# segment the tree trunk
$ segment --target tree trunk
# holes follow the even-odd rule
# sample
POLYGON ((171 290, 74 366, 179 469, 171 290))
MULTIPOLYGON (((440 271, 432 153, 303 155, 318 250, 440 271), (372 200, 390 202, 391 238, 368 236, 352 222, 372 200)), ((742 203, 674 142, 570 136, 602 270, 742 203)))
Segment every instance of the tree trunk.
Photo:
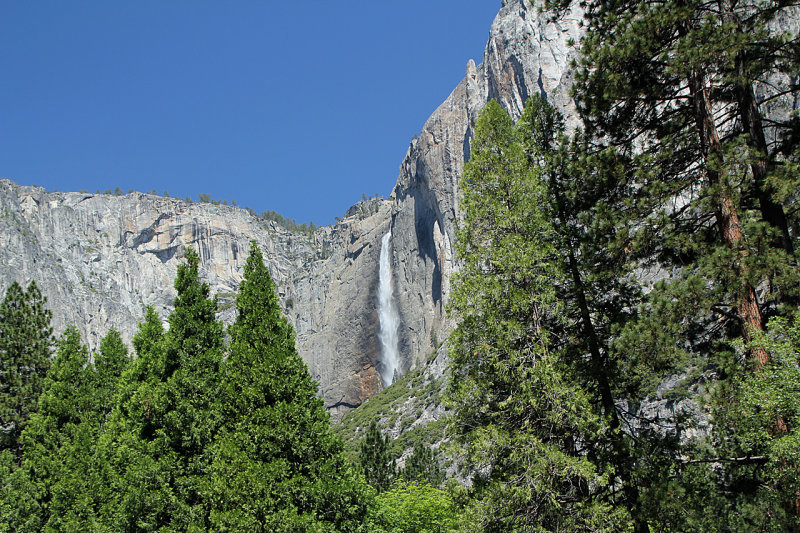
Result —
MULTIPOLYGON (((621 481, 627 509, 633 521, 634 533, 649 533, 649 527, 646 520, 640 517, 639 508, 639 491, 633 479, 634 462, 624 440, 624 436, 607 374, 607 355, 601 344, 591 318, 591 314, 586 296, 586 289, 579 270, 576 255, 571 245, 567 242, 567 268, 573 283, 580 316, 581 328, 588 343, 594 377, 596 381, 604 414, 608 418, 611 431, 611 446, 613 447, 614 467, 621 481)), ((566 208, 557 183, 551 175, 550 184, 551 194, 555 197, 559 220, 563 228, 568 228, 566 208)))
MULTIPOLYGON (((738 289, 737 312, 744 326, 744 335, 747 340, 751 340, 751 332, 764 330, 763 320, 757 300, 755 290, 745 279, 744 262, 747 252, 744 246, 740 220, 732 199, 722 189, 717 192, 716 217, 721 239, 739 258, 735 266, 737 273, 742 280, 741 285, 738 289)), ((694 107, 695 120, 700 139, 702 154, 705 160, 705 173, 711 186, 722 185, 719 171, 708 164, 709 158, 715 155, 721 157, 721 144, 714 120, 712 108, 708 96, 704 75, 695 69, 689 76, 689 88, 694 107)), ((763 366, 769 359, 769 353, 763 349, 754 349, 752 354, 758 362, 759 366, 763 366)))
MULTIPOLYGON (((748 145, 751 149, 751 161, 750 165, 753 176, 755 192, 758 199, 762 218, 779 232, 779 245, 792 257, 794 251, 788 224, 783 207, 772 199, 773 192, 765 180, 772 169, 762 119, 753 88, 753 83, 745 74, 746 59, 741 49, 734 58, 734 67, 737 78, 735 93, 740 118, 744 132, 748 134, 748 145)), ((739 21, 735 14, 731 0, 720 0, 719 4, 725 21, 741 31, 739 21)))

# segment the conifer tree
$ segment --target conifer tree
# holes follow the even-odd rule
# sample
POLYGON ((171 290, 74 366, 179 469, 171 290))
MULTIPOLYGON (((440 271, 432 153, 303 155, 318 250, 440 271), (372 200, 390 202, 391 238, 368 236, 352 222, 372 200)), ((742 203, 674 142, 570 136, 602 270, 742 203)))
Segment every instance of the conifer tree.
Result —
POLYGON ((31 282, 25 291, 17 282, 13 282, 7 290, 0 308, 0 451, 9 449, 19 458, 19 438, 32 413, 36 411, 45 376, 49 367, 52 343, 51 312, 45 308, 46 298, 42 296, 35 282, 31 282))
POLYGON ((209 287, 199 279, 199 257, 192 249, 186 249, 186 262, 179 266, 175 284, 178 294, 169 320, 170 328, 165 333, 155 312, 150 308, 133 341, 138 358, 122 376, 118 403, 102 445, 103 458, 110 464, 109 483, 113 484, 115 495, 102 510, 104 523, 111 529, 177 530, 206 529, 210 526, 207 503, 202 496, 202 485, 211 463, 210 447, 219 424, 215 403, 220 391, 219 372, 223 351, 223 326, 216 318, 216 299, 209 298, 209 287))
POLYGON ((408 482, 421 483, 427 483, 434 487, 439 487, 444 480, 444 474, 438 461, 432 449, 419 441, 414 444, 412 453, 406 460, 402 473, 402 477, 408 482))
POLYGON ((366 431, 365 437, 360 446, 359 462, 367 482, 371 486, 379 493, 388 490, 391 486, 396 474, 396 468, 395 461, 390 452, 390 437, 382 433, 376 421, 372 420, 366 431))
POLYGON ((120 332, 112 328, 101 340, 98 353, 94 357, 93 365, 94 373, 94 386, 95 391, 92 396, 95 403, 93 411, 97 413, 99 424, 105 426, 110 416, 114 406, 120 378, 130 362, 128 348, 123 341, 120 332))
MULTIPOLYGON (((557 319, 547 318, 542 327, 547 330, 550 349, 572 370, 568 378, 585 389, 597 415, 604 421, 604 429, 594 440, 586 438, 587 452, 599 467, 612 467, 621 482, 612 491, 595 490, 593 498, 604 498, 624 504, 632 518, 635 531, 647 531, 646 519, 641 509, 640 490, 644 480, 636 473, 645 470, 646 460, 637 462, 634 443, 660 446, 657 439, 650 441, 641 434, 634 441, 625 430, 618 405, 621 399, 629 400, 636 381, 664 377, 666 368, 652 365, 648 372, 630 375, 631 362, 626 355, 614 351, 613 342, 617 332, 634 317, 633 311, 641 298, 641 289, 634 280, 627 252, 630 242, 628 227, 630 207, 636 196, 627 173, 631 163, 621 149, 592 150, 582 132, 577 131, 570 140, 563 133, 563 119, 541 95, 534 95, 527 103, 518 125, 523 145, 531 166, 538 167, 541 179, 546 185, 546 197, 552 217, 552 234, 550 244, 560 252, 548 260, 560 273, 554 284, 559 313, 557 319)), ((638 399, 639 389, 631 395, 638 399)))
MULTIPOLYGON (((617 497, 606 475, 615 466, 623 477, 623 490, 630 488, 630 479, 624 479, 624 451, 619 437, 605 438, 604 420, 615 415, 613 403, 592 394, 608 375, 602 351, 587 369, 572 352, 579 352, 572 339, 585 338, 592 333, 581 320, 585 305, 575 303, 588 294, 573 277, 560 246, 575 246, 563 220, 557 223, 561 208, 551 195, 547 172, 555 171, 549 153, 555 131, 530 111, 528 133, 518 127, 494 100, 487 105, 476 123, 470 161, 465 167, 461 184, 464 219, 458 233, 457 252, 464 265, 453 285, 452 306, 460 322, 451 337, 452 376, 448 393, 455 408, 454 429, 467 454, 483 527, 488 530, 589 528, 604 529, 629 523, 637 502, 630 500, 626 506, 613 505, 617 497), (523 135, 542 134, 539 155, 526 153, 523 135), (572 319, 578 322, 578 332, 565 333, 572 319), (570 293, 566 315, 559 297, 570 293)), ((602 304, 590 311, 603 311, 602 304)))
POLYGON ((23 463, 21 469, 29 481, 28 494, 17 494, 18 499, 33 499, 36 512, 23 517, 11 527, 24 531, 38 531, 48 528, 63 530, 63 521, 72 518, 64 515, 63 499, 67 492, 75 494, 77 489, 71 484, 84 482, 87 472, 86 458, 91 455, 91 448, 96 435, 91 433, 92 418, 92 371, 88 364, 88 350, 80 341, 80 334, 73 326, 64 332, 58 343, 58 350, 45 380, 44 389, 39 399, 38 411, 32 417, 21 438, 23 463))
POLYGON ((366 493, 342 455, 342 444, 332 432, 328 415, 317 393, 317 386, 296 350, 293 329, 283 315, 272 280, 257 244, 252 241, 237 299, 237 319, 230 329, 231 343, 229 355, 224 365, 219 407, 223 424, 214 445, 209 480, 204 492, 210 502, 212 526, 220 530, 243 531, 285 531, 354 530, 364 515, 366 508, 366 493))
POLYGON ((97 455, 97 443, 103 433, 112 408, 112 398, 115 393, 119 374, 127 363, 127 351, 118 332, 113 330, 101 340, 100 352, 95 357, 95 365, 89 364, 87 348, 81 344, 77 330, 70 326, 61 337, 56 356, 46 378, 37 413, 33 415, 22 437, 22 466, 8 476, 3 492, 2 514, 8 527, 22 531, 56 530, 71 531, 87 528, 98 523, 98 510, 110 495, 104 477, 104 465, 97 455))
POLYGON ((132 529, 153 530, 157 525, 170 522, 171 498, 163 489, 167 481, 166 475, 173 466, 174 456, 156 457, 158 443, 154 443, 159 421, 155 416, 157 407, 163 403, 165 372, 165 332, 160 318, 152 307, 147 306, 145 316, 132 340, 136 357, 120 376, 108 429, 98 445, 100 460, 105 466, 105 485, 111 488, 112 496, 105 501, 100 510, 101 522, 111 529, 132 529))
MULTIPOLYGON (((689 517, 702 527, 719 527, 740 510, 723 494, 743 494, 758 483, 760 467, 730 445, 739 421, 722 415, 738 401, 737 383, 755 369, 769 365, 769 345, 747 342, 752 364, 734 356, 736 338, 760 338, 768 315, 784 313, 783 303, 797 303, 798 276, 792 218, 796 181, 796 114, 775 114, 766 121, 761 108, 793 95, 798 88, 787 80, 797 71, 797 35, 776 33, 776 21, 796 13, 797 2, 682 1, 587 2, 588 32, 581 46, 584 56, 574 89, 585 125, 599 149, 610 144, 633 154, 629 224, 615 223, 617 231, 630 234, 629 257, 663 276, 639 307, 637 316, 620 328, 610 348, 625 363, 630 385, 629 398, 643 397, 643 376, 655 376, 653 369, 683 369, 688 361, 722 380, 711 384, 716 431, 729 436, 715 442, 683 444, 680 454, 694 456, 679 483, 645 484, 646 515, 655 528, 691 527, 689 517), (685 518, 681 527, 672 521, 677 508, 685 518), (706 461, 720 461, 703 473, 706 461)), ((668 471, 681 470, 683 461, 674 445, 665 461, 668 471)), ((774 422, 777 437, 786 423, 779 416, 774 422)))
MULTIPOLYGON (((763 329, 766 316, 777 302, 796 299, 797 284, 793 240, 782 202, 787 202, 780 172, 774 172, 796 143, 796 118, 771 120, 768 133, 753 88, 782 70, 792 76, 796 69, 797 35, 778 35, 768 26, 780 15, 791 16, 793 2, 698 2, 677 0, 668 2, 590 2, 587 14, 589 29, 581 47, 585 55, 575 88, 584 121, 591 132, 612 143, 635 141, 640 151, 638 181, 649 205, 642 204, 640 216, 645 219, 639 247, 659 260, 682 265, 699 257, 693 273, 723 289, 710 294, 697 307, 700 313, 715 312, 719 318, 730 317, 728 328, 735 328, 744 336, 763 329), (759 299, 754 288, 769 279, 772 293, 759 299), (767 146, 766 133, 774 140, 767 146)), ((757 348, 753 354, 763 366, 769 354, 757 348)), ((788 94, 798 89, 786 82, 788 94)))

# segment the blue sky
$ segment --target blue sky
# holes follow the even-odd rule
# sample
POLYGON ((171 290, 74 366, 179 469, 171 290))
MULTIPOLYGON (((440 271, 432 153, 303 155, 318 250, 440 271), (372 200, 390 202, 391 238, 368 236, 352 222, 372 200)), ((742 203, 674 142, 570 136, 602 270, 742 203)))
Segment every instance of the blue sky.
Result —
POLYGON ((116 1, 0 0, 0 177, 61 191, 109 189, 159 190, 182 197, 204 193, 261 211, 269 208, 300 222, 330 223, 363 195, 389 195, 410 139, 462 78, 469 58, 479 63, 500 0, 307 1, 299 2, 172 0, 116 1))

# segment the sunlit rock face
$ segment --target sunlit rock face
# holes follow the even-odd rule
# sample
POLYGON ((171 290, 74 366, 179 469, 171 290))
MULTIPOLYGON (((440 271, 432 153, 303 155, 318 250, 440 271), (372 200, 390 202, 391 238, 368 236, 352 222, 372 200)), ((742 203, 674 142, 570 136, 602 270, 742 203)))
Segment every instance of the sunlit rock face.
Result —
POLYGON ((251 239, 259 243, 277 286, 282 304, 297 333, 297 348, 320 386, 320 393, 334 416, 362 403, 383 388, 380 372, 381 346, 379 335, 379 262, 382 236, 392 232, 390 264, 397 317, 398 370, 401 374, 425 359, 453 327, 445 313, 455 264, 453 258, 459 179, 467 157, 474 119, 489 99, 496 98, 516 119, 529 95, 542 92, 569 117, 575 111, 567 93, 572 79, 568 69, 572 54, 566 41, 580 39, 580 11, 569 12, 559 23, 551 22, 526 0, 505 0, 493 24, 481 65, 468 61, 464 78, 411 142, 389 199, 361 202, 349 210, 341 223, 318 229, 314 236, 292 233, 236 207, 195 203, 137 193, 120 196, 79 193, 57 193, 0 180, 0 285, 37 280, 48 298, 57 332, 69 324, 76 324, 91 347, 113 326, 129 341, 146 305, 153 305, 166 320, 175 294, 172 284, 186 246, 200 252, 202 276, 220 300, 221 318, 229 323, 235 318, 234 298, 251 239))
POLYGON ((569 66, 576 53, 567 45, 570 40, 580 41, 582 10, 575 8, 567 11, 560 21, 552 22, 526 0, 506 0, 492 25, 482 63, 468 62, 464 79, 427 121, 421 132, 410 144, 393 193, 392 220, 396 286, 400 319, 401 368, 406 370, 432 351, 434 342, 444 340, 452 326, 445 313, 455 264, 453 258, 457 216, 458 184, 465 162, 468 158, 472 127, 479 112, 490 99, 497 99, 515 119, 519 117, 529 96, 537 93, 545 95, 566 117, 570 126, 575 124, 575 107, 568 94, 572 79, 569 66))

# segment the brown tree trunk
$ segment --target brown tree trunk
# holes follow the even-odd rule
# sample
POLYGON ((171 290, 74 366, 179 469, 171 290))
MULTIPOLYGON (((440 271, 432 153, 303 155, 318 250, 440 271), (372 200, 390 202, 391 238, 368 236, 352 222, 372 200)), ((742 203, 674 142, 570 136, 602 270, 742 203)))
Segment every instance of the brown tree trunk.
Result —
MULTIPOLYGON (((768 148, 765 136, 762 118, 755 95, 752 82, 746 75, 745 66, 746 59, 740 50, 734 58, 737 81, 735 85, 735 94, 740 118, 744 132, 748 134, 748 144, 752 151, 750 155, 751 159, 750 167, 753 175, 755 192, 763 219, 779 232, 779 244, 791 257, 794 251, 788 223, 783 206, 772 199, 773 192, 766 180, 769 173, 772 169, 769 157, 768 148)), ((731 0, 720 0, 719 4, 725 21, 741 31, 739 21, 735 14, 731 0)))
MULTIPOLYGON (((616 472, 620 479, 627 509, 633 519, 634 533, 649 533, 649 527, 639 511, 639 490, 633 479, 634 461, 626 444, 607 373, 607 355, 601 344, 591 318, 591 313, 586 296, 586 289, 578 265, 576 254, 571 246, 567 244, 567 267, 575 289, 575 294, 580 315, 581 328, 588 343, 594 377, 596 381, 604 414, 608 417, 612 435, 611 442, 616 472)), ((567 216, 563 198, 555 181, 551 176, 550 186, 557 205, 558 217, 563 227, 567 228, 567 216)))
MULTIPOLYGON (((716 217, 721 239, 738 257, 735 267, 742 281, 738 291, 737 312, 743 324, 745 338, 750 341, 752 332, 764 330, 763 322, 754 287, 745 280, 744 263, 747 253, 744 244, 740 220, 733 201, 722 188, 717 192, 716 217)), ((700 139, 702 153, 705 160, 705 173, 711 186, 722 185, 719 171, 709 164, 709 159, 715 156, 721 157, 721 144, 714 120, 712 108, 708 96, 704 75, 695 69, 689 76, 689 88, 694 106, 695 119, 700 139)), ((761 367, 769 360, 769 353, 762 349, 755 349, 752 353, 761 367)))

